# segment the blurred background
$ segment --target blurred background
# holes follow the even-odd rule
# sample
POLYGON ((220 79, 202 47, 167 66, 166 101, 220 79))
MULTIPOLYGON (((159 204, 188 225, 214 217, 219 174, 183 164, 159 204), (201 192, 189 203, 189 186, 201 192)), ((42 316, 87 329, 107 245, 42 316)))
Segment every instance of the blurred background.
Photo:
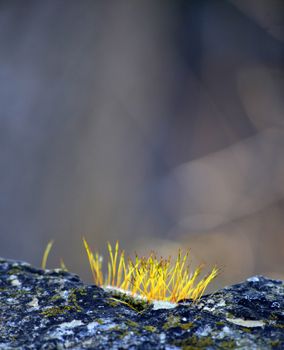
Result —
POLYGON ((83 234, 93 249, 105 252, 106 241, 114 242, 118 239, 127 253, 157 251, 158 255, 174 255, 180 247, 186 249, 190 247, 193 264, 204 262, 209 266, 217 263, 223 271, 214 288, 240 281, 255 273, 284 279, 284 4, 283 0, 122 1, 66 0, 35 1, 1 0, 0 8, 0 257, 25 260, 39 267, 45 246, 50 239, 56 240, 48 262, 48 267, 57 267, 62 256, 67 267, 89 282, 91 278, 82 242, 83 234))

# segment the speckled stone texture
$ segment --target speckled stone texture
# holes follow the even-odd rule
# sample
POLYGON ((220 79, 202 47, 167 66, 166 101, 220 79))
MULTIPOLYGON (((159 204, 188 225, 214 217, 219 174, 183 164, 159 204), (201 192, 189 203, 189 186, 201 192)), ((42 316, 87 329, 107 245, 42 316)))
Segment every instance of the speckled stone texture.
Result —
POLYGON ((98 288, 83 284, 77 276, 60 270, 40 270, 22 262, 0 259, 0 304, 1 309, 0 328, 0 349, 142 349, 246 349, 284 349, 284 289, 283 282, 260 277, 253 277, 242 283, 220 290, 212 295, 204 296, 197 305, 185 300, 173 308, 155 310, 153 305, 98 288))

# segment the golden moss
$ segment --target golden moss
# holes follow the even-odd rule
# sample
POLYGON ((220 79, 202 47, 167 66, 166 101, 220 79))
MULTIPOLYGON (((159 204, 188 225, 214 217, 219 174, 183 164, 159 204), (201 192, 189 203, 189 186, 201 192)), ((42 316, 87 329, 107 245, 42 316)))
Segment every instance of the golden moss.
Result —
MULTIPOLYGON (((177 302, 184 299, 191 299, 195 301, 199 300, 204 293, 208 285, 219 273, 218 269, 214 266, 209 274, 200 279, 199 278, 202 269, 202 265, 192 271, 189 269, 189 251, 184 254, 179 250, 177 258, 172 262, 170 258, 159 258, 152 252, 148 258, 136 256, 135 260, 126 259, 124 251, 119 251, 119 244, 117 241, 114 248, 108 242, 109 259, 107 263, 107 277, 103 276, 103 260, 100 254, 92 252, 86 240, 83 239, 94 281, 94 283, 103 287, 108 286, 130 293, 131 297, 139 295, 147 301, 158 300, 173 302, 177 302)), ((48 257, 54 241, 49 241, 43 255, 41 267, 45 270, 48 257)), ((66 271, 66 266, 61 259, 61 268, 66 271)))
POLYGON ((42 269, 46 269, 47 260, 51 249, 53 245, 54 241, 52 239, 47 245, 44 252, 41 265, 42 269))
POLYGON ((94 283, 100 286, 109 286, 130 292, 133 296, 137 294, 148 300, 160 300, 174 302, 189 298, 195 301, 199 299, 204 293, 208 285, 218 274, 218 270, 215 266, 209 274, 204 277, 197 282, 199 276, 202 270, 202 265, 193 271, 190 271, 188 262, 189 258, 189 251, 184 254, 180 251, 175 261, 171 262, 171 258, 158 258, 152 253, 148 258, 136 256, 135 260, 127 259, 126 261, 124 251, 119 252, 119 244, 117 241, 114 249, 109 242, 108 244, 109 260, 107 264, 108 273, 106 278, 104 278, 102 267, 103 260, 100 254, 92 252, 86 240, 84 238, 84 245, 86 250, 94 281, 94 283))

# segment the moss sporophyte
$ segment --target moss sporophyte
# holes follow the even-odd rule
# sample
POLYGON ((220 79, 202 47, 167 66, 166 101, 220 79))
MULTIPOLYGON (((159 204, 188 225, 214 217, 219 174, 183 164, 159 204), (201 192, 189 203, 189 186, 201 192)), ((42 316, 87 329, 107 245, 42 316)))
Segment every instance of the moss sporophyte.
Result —
MULTIPOLYGON (((218 275, 219 271, 217 267, 213 267, 210 273, 199 279, 203 266, 199 266, 195 270, 191 271, 189 265, 189 251, 183 253, 180 249, 175 260, 169 258, 158 258, 153 252, 147 257, 140 257, 136 255, 135 259, 125 258, 125 252, 119 249, 119 244, 117 241, 114 247, 109 243, 107 245, 109 256, 107 263, 107 275, 104 277, 103 268, 103 257, 97 252, 93 253, 85 239, 83 239, 84 246, 87 254, 93 278, 95 284, 105 288, 110 288, 135 296, 141 297, 148 301, 158 300, 175 303, 181 300, 190 299, 194 301, 198 301, 204 293, 210 282, 218 275)), ((45 268, 48 255, 52 245, 52 241, 47 245, 42 262, 42 267, 45 268)), ((61 267, 66 269, 65 265, 61 263, 61 267)))

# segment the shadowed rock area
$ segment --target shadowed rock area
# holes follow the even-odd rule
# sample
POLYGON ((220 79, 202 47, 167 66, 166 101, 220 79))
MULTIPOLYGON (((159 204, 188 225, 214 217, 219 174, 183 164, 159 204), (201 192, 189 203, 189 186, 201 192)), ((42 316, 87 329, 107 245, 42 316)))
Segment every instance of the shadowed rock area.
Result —
POLYGON ((108 291, 93 285, 86 285, 75 275, 59 269, 53 270, 45 270, 37 269, 24 262, 0 259, 0 306, 1 310, 0 327, 0 349, 169 349, 284 349, 284 287, 282 281, 271 280, 260 276, 253 277, 242 283, 225 288, 211 295, 204 296, 198 303, 193 304, 188 300, 184 300, 172 309, 157 309, 157 305, 150 304, 108 291))

